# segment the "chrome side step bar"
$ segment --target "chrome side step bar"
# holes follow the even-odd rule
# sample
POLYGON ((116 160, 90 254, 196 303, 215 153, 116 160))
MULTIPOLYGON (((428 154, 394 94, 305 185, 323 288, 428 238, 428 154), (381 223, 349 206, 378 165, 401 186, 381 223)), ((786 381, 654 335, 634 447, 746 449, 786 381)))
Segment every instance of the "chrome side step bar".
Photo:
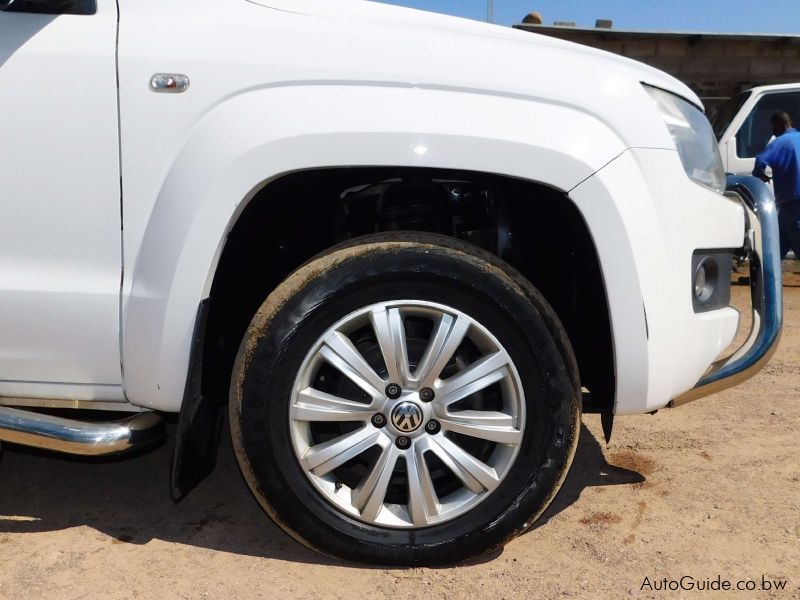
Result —
POLYGON ((5 407, 0 407, 0 441, 76 455, 98 456, 124 453, 159 442, 166 436, 163 420, 154 412, 143 412, 115 422, 89 422, 57 417, 46 414, 5 407))

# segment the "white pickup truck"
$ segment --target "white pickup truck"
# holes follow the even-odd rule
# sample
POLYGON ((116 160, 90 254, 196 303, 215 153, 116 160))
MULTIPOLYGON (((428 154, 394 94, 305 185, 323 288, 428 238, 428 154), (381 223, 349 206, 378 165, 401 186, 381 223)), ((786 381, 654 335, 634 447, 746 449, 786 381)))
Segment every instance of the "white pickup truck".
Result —
POLYGON ((749 175, 754 169, 756 155, 762 151, 773 137, 770 118, 777 111, 787 112, 796 126, 800 124, 800 83, 761 86, 747 90, 733 97, 720 106, 714 114, 712 122, 715 133, 719 141, 721 154, 726 172, 741 175, 749 175))
POLYGON ((769 357, 781 332, 781 298, 775 228, 769 189, 748 177, 726 180, 713 132, 697 97, 685 85, 657 70, 610 54, 509 29, 356 0, 0 0, 0 441, 92 456, 117 453, 163 440, 163 413, 179 413, 171 482, 173 498, 180 499, 213 468, 224 414, 229 414, 233 443, 246 481, 267 513, 297 540, 330 556, 382 564, 449 564, 498 547, 531 525, 559 490, 575 453, 582 410, 602 413, 607 434, 614 415, 647 413, 707 395, 754 374, 769 357), (726 359, 716 360, 736 335, 740 314, 730 306, 727 270, 734 255, 750 258, 755 327, 743 348, 726 359), (84 409, 118 411, 123 419, 97 423, 84 409))

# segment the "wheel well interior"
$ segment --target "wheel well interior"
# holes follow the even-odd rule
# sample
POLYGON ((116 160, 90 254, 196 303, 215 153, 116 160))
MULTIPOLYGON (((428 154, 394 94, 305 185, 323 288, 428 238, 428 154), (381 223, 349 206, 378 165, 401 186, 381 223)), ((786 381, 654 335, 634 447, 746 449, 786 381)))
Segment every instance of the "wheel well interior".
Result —
POLYGON ((385 231, 426 231, 457 237, 487 249, 515 267, 537 287, 557 313, 566 330, 575 351, 583 387, 591 392, 591 404, 585 403, 585 410, 605 412, 612 410, 615 387, 613 353, 606 295, 594 244, 581 215, 565 193, 540 184, 484 173, 414 168, 341 168, 296 172, 269 183, 252 198, 228 236, 212 285, 203 354, 202 395, 226 403, 231 371, 240 342, 251 319, 268 294, 297 267, 333 245, 358 236, 385 231))

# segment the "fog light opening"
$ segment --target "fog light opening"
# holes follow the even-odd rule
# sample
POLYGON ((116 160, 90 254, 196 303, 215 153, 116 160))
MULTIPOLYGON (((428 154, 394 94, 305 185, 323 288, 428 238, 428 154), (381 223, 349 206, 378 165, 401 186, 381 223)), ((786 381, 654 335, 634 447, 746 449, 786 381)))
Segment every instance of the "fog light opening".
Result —
POLYGON ((706 257, 700 263, 697 268, 695 273, 694 290, 695 296, 700 303, 705 303, 709 301, 714 294, 717 286, 719 271, 718 265, 714 259, 710 257, 706 257))

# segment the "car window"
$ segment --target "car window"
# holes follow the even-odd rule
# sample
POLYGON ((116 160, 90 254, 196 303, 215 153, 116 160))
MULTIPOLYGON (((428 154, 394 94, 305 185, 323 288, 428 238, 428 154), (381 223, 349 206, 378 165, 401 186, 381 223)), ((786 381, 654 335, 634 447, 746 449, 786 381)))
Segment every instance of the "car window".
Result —
POLYGON ((0 0, 0 12, 18 12, 27 13, 50 14, 91 15, 97 13, 96 0, 0 0))
POLYGON ((794 123, 800 123, 800 91, 792 91, 790 92, 774 93, 768 94, 761 98, 743 123, 736 135, 737 154, 739 158, 750 158, 754 157, 765 148, 772 136, 771 115, 777 111, 786 111, 794 123))
POLYGON ((733 119, 747 100, 751 95, 752 91, 747 91, 729 99, 718 107, 711 120, 714 132, 718 141, 719 141, 733 119))

